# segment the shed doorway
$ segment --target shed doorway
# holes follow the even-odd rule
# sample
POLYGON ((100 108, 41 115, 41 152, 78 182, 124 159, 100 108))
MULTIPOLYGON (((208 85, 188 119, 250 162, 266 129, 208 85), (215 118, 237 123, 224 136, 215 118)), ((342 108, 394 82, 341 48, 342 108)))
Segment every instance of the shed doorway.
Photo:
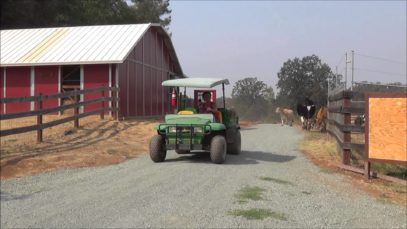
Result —
MULTIPOLYGON (((80 90, 81 79, 80 75, 80 65, 63 65, 65 66, 61 66, 61 92, 66 92, 70 91, 75 90, 75 89, 80 90)), ((71 104, 75 102, 75 97, 73 96, 74 97, 64 98, 60 101, 62 105, 71 104)))

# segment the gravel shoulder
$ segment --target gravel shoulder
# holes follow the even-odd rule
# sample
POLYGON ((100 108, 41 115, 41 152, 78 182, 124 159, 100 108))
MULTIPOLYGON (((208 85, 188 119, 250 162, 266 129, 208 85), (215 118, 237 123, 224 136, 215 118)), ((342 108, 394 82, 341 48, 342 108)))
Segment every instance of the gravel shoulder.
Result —
POLYGON ((174 151, 169 151, 166 162, 154 164, 147 155, 112 166, 63 170, 21 178, 1 181, 1 228, 53 227, 78 228, 88 227, 97 228, 152 227, 225 228, 284 227, 301 228, 308 227, 365 228, 407 228, 406 207, 378 200, 356 189, 340 174, 325 172, 311 163, 298 149, 302 136, 297 129, 285 126, 261 124, 242 130, 242 146, 243 152, 239 155, 228 155, 226 164, 220 165, 212 164, 208 154, 178 156, 174 151), (234 210, 249 210, 252 209, 267 209, 283 217, 268 217, 261 220, 251 220, 233 214, 234 210), (257 187, 263 190, 259 200, 247 199, 240 201, 239 192, 245 187, 257 187))

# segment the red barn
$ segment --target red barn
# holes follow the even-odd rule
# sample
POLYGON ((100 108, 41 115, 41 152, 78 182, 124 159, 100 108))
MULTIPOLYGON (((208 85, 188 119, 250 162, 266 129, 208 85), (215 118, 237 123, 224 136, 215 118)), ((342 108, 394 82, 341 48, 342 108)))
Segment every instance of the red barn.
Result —
MULTIPOLYGON (((40 94, 53 94, 77 88, 84 89, 101 86, 118 86, 120 90, 120 117, 137 116, 160 116, 169 111, 169 102, 168 89, 161 87, 161 81, 172 78, 183 77, 183 73, 170 38, 165 29, 157 24, 134 24, 130 25, 109 25, 31 29, 1 30, 0 65, 0 97, 13 97, 32 96, 40 94)), ((28 103, 4 104, 0 107, 1 114, 28 111, 34 109, 33 104, 28 103)), ((54 107, 62 104, 60 100, 44 102, 44 107, 54 107)), ((100 96, 99 94, 88 94, 80 100, 86 100, 100 96)), ((85 111, 98 108, 99 104, 85 106, 85 111)))

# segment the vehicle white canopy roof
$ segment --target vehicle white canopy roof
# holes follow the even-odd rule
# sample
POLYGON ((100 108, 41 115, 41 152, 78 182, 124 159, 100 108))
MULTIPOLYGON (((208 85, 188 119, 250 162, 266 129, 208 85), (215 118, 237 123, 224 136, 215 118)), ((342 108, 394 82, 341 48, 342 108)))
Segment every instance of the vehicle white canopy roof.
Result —
POLYGON ((212 78, 182 78, 184 79, 179 79, 167 80, 162 82, 162 86, 179 87, 184 87, 203 88, 211 88, 216 86, 222 84, 228 85, 229 83, 228 79, 212 78))

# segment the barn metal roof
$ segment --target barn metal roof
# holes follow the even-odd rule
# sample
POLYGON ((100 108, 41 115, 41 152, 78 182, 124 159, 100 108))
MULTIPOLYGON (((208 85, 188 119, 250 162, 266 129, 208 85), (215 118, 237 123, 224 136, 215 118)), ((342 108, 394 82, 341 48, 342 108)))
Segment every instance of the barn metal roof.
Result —
POLYGON ((176 72, 182 74, 182 70, 169 36, 165 29, 158 24, 131 24, 127 25, 110 25, 88 26, 48 28, 30 29, 1 30, 0 45, 0 66, 4 67, 11 66, 63 65, 80 64, 115 63, 122 63, 126 58, 130 52, 137 44, 148 29, 153 26, 159 28, 159 32, 163 35, 165 43, 170 51, 170 55, 176 63, 176 72))
POLYGON ((225 84, 228 85, 229 83, 228 79, 210 78, 185 78, 183 79, 179 79, 167 80, 162 82, 162 86, 181 87, 206 88, 211 88, 221 84, 225 84))

